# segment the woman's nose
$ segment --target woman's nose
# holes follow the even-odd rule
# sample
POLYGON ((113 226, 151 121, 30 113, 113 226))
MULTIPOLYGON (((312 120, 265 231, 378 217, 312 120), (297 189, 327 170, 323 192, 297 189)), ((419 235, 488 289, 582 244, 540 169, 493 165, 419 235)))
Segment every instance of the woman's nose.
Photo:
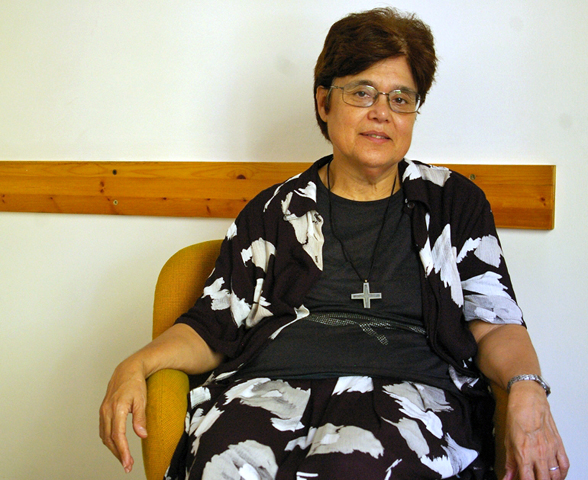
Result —
POLYGON ((388 99, 386 95, 379 94, 374 104, 370 108, 369 114, 369 118, 380 121, 388 121, 390 118, 392 113, 388 103, 388 99))

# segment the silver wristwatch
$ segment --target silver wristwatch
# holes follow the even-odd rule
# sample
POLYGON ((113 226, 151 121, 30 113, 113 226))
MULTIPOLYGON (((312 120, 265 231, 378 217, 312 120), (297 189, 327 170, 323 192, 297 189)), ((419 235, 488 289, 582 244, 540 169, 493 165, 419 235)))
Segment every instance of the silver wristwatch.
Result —
POLYGON ((551 392, 551 388, 547 383, 540 375, 530 374, 526 374, 520 375, 515 376, 509 380, 507 387, 507 393, 509 393, 511 388, 514 383, 521 381, 534 381, 538 383, 542 386, 545 391, 548 397, 551 392))

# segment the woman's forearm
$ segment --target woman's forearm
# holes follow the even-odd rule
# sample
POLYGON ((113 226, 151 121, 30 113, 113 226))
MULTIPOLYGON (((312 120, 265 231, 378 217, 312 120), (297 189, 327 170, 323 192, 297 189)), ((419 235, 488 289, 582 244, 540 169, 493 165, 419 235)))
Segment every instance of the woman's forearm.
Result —
POLYGON ((213 351, 191 327, 183 324, 176 324, 164 332, 150 343, 129 357, 125 362, 134 363, 140 366, 146 379, 159 370, 168 369, 174 369, 182 371, 188 374, 198 374, 210 371, 217 367, 223 360, 223 355, 213 351))
POLYGON ((478 344, 478 353, 476 359, 480 371, 489 379, 505 389, 510 379, 518 375, 531 374, 540 375, 540 368, 538 359, 530 338, 525 327, 518 325, 493 325, 480 321, 475 321, 470 324, 470 328, 478 344))

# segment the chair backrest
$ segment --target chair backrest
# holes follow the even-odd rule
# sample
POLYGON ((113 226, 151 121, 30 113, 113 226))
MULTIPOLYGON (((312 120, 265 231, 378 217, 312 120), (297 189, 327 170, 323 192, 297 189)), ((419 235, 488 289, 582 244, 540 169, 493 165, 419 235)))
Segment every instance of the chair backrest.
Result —
MULTIPOLYGON (((148 480, 162 480, 177 444, 183 432, 189 386, 188 376, 181 372, 170 370, 163 370, 148 378, 147 422, 148 438, 142 441, 144 465, 148 480)), ((221 240, 214 240, 186 247, 173 255, 163 267, 158 279, 155 292, 153 322, 153 339, 159 335, 173 324, 178 317, 190 308, 201 294, 206 280, 211 273, 220 250, 221 240)), ((496 448, 496 471, 500 479, 504 474, 505 449, 504 444, 504 433, 506 402, 506 391, 495 385, 491 386, 498 404, 495 414, 496 448)))
MULTIPOLYGON (((159 480, 163 478, 177 444, 182 434, 187 407, 187 396, 189 388, 188 376, 181 372, 172 370, 163 370, 153 375, 148 379, 147 406, 147 424, 148 436, 142 443, 144 466, 148 480, 159 480)), ((206 280, 212 271, 220 250, 221 240, 214 240, 193 245, 180 250, 169 259, 162 269, 158 279, 155 291, 153 318, 153 339, 172 325, 179 316, 188 310, 202 293, 206 280)))

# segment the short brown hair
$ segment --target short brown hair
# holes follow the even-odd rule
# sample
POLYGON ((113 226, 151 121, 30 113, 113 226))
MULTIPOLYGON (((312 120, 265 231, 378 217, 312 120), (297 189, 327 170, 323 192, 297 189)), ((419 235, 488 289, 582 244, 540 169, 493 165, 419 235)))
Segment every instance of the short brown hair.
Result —
MULTIPOLYGON (((314 72, 314 95, 320 86, 328 88, 332 85, 333 79, 350 75, 355 75, 367 69, 380 61, 393 57, 405 56, 412 73, 422 104, 433 82, 437 63, 432 32, 428 26, 413 14, 406 14, 392 8, 377 8, 368 11, 351 14, 333 24, 326 37, 323 49, 318 58, 314 72)), ((329 140, 327 125, 320 117, 315 95, 315 111, 318 123, 323 135, 329 140)))

